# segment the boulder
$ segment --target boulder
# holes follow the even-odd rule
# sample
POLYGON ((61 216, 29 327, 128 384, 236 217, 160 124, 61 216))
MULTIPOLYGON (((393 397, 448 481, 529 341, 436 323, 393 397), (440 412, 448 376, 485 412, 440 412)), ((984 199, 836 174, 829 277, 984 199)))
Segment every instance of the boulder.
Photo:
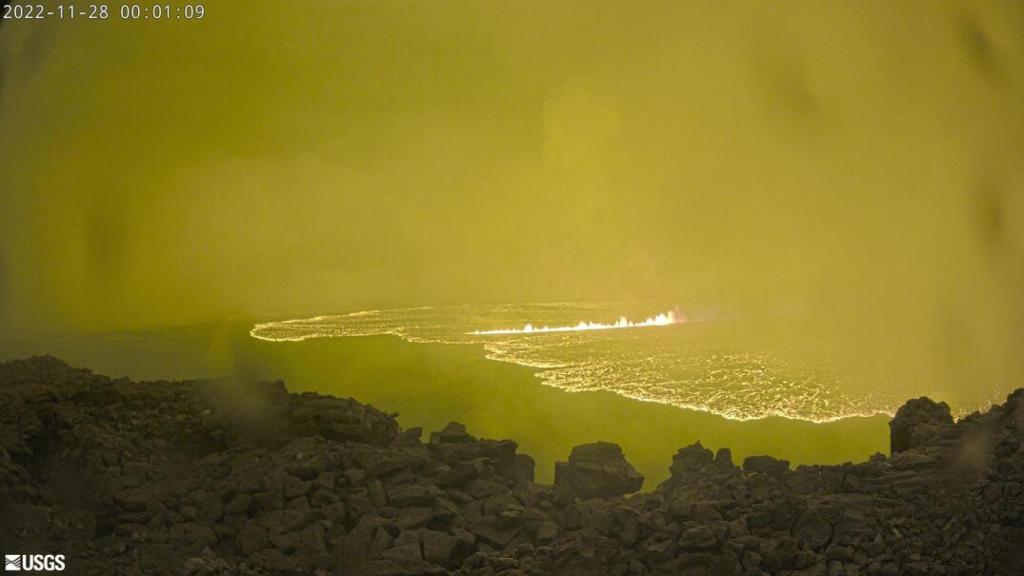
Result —
POLYGON ((708 524, 701 524, 683 532, 678 542, 678 546, 683 549, 692 551, 713 549, 717 547, 719 543, 718 535, 712 526, 708 524))
POLYGON ((467 443, 471 442, 475 439, 468 434, 464 425, 460 423, 452 421, 442 430, 431 433, 430 442, 432 445, 455 443, 467 443))
POLYGON ((922 397, 907 402, 899 409, 890 424, 890 450, 894 454, 920 446, 933 444, 945 437, 952 430, 953 421, 948 404, 941 402, 937 403, 926 397, 922 397))
POLYGON ((423 431, 421 427, 413 427, 399 433, 392 442, 391 446, 396 447, 420 446, 422 434, 423 431))
POLYGON ((793 529, 793 536, 795 537, 809 548, 817 550, 822 548, 830 542, 832 535, 833 529, 831 525, 819 511, 812 508, 805 511, 797 520, 793 529))
POLYGON ((473 552, 473 537, 467 533, 461 537, 443 532, 425 529, 421 531, 421 540, 424 559, 431 563, 446 566, 456 565, 459 561, 473 552))
POLYGON ((536 532, 536 538, 539 544, 548 544, 554 541, 558 535, 559 529, 557 524, 549 520, 544 520, 538 525, 536 532))
POLYGON ((248 521, 239 533, 236 544, 240 552, 246 556, 250 556, 263 549, 269 546, 270 542, 268 529, 253 521, 248 521))
POLYGON ((425 506, 429 506, 433 504, 437 498, 441 495, 441 491, 436 486, 429 484, 408 484, 394 487, 388 489, 388 500, 392 506, 398 507, 425 506))
POLYGON ((295 531, 304 527, 311 521, 312 517, 311 510, 307 508, 295 508, 283 510, 272 510, 263 515, 258 519, 258 523, 268 530, 271 533, 285 533, 295 531))
POLYGON ((581 499, 614 497, 637 491, 642 487, 644 479, 625 459, 620 446, 606 442, 598 442, 574 447, 567 462, 556 462, 555 475, 555 485, 570 494, 581 499))
POLYGON ((683 479, 688 475, 695 474, 705 469, 713 463, 714 457, 712 452, 708 449, 704 448, 699 441, 694 444, 680 449, 673 457, 673 461, 670 470, 671 476, 675 479, 683 479))
POLYGON ((774 477, 780 477, 789 471, 789 461, 776 459, 770 456, 763 455, 761 456, 752 456, 745 459, 743 463, 743 470, 754 473, 762 473, 774 477))
POLYGON ((311 394, 296 397, 290 402, 292 409, 289 415, 289 431, 296 436, 319 436, 328 440, 357 442, 374 445, 388 445, 398 436, 398 425, 394 418, 368 406, 363 405, 351 399, 342 399, 311 394))
POLYGON ((716 452, 714 462, 717 467, 724 470, 734 470, 735 466, 732 460, 731 448, 723 447, 716 452))
POLYGON ((534 481, 535 460, 527 454, 516 454, 511 466, 506 471, 506 476, 516 482, 529 483, 534 481))

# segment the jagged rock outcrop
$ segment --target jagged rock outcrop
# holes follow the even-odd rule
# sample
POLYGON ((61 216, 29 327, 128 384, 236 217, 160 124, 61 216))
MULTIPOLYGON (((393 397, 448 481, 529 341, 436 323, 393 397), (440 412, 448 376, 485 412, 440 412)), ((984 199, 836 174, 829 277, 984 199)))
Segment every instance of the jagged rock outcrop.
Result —
POLYGON ((558 487, 533 483, 533 461, 509 440, 476 439, 454 422, 422 441, 422 429, 400 430, 393 416, 349 399, 286 392, 283 383, 132 382, 101 377, 48 357, 0 364, 0 540, 6 550, 63 552, 71 574, 285 575, 679 575, 930 575, 1021 574, 1024 566, 1024 390, 1017 390, 1004 404, 952 423, 946 406, 922 399, 909 402, 893 421, 894 453, 854 464, 795 467, 770 457, 750 457, 738 468, 726 448, 713 453, 698 443, 681 449, 671 460, 671 477, 651 492, 621 496, 639 489, 642 481, 615 445, 602 443, 577 447, 560 470, 558 487))
POLYGON ((557 462, 555 466, 555 485, 574 497, 582 499, 599 498, 609 498, 639 491, 645 479, 626 461, 620 446, 606 442, 596 442, 574 447, 567 462, 557 462))
POLYGON ((769 456, 761 455, 746 458, 743 463, 743 469, 748 472, 755 473, 762 473, 775 478, 784 478, 789 469, 789 462, 786 460, 779 460, 769 456))
POLYGON ((899 409, 890 424, 890 452, 894 454, 916 447, 936 444, 952 432, 954 422, 948 405, 944 402, 935 402, 926 397, 908 401, 899 409))

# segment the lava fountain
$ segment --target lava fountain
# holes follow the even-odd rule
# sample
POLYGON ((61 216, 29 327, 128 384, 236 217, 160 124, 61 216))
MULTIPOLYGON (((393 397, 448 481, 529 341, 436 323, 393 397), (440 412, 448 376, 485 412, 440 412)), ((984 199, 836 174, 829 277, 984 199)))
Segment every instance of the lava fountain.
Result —
POLYGON ((680 323, 685 323, 686 317, 671 310, 637 322, 631 321, 623 316, 613 323, 603 323, 582 321, 574 326, 551 326, 536 327, 531 324, 527 324, 521 328, 484 330, 478 330, 466 333, 473 335, 499 335, 560 333, 620 329, 642 328, 667 326, 680 323))

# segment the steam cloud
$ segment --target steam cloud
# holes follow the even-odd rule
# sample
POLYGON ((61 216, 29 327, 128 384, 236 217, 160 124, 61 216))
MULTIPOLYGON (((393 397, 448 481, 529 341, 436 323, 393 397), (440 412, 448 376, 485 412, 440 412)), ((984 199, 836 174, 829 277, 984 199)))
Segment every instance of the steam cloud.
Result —
POLYGON ((718 309, 744 323, 750 339, 813 333, 874 387, 914 378, 997 386, 1021 382, 1024 296, 1024 5, 995 1, 927 3, 581 3, 294 3, 284 15, 278 2, 252 1, 242 10, 226 2, 209 2, 203 22, 158 23, 5 22, 0 30, 0 318, 7 334, 87 331, 418 304, 607 299, 676 301, 686 310, 718 309))

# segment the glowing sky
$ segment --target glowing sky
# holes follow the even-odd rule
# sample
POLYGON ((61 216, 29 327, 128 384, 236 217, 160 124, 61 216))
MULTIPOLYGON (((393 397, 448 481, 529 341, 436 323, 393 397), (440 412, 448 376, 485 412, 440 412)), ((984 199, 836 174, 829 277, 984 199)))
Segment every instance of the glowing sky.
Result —
POLYGON ((303 1, 291 3, 209 1, 203 22, 0 23, 0 318, 7 333, 94 330, 425 304, 562 300, 653 300, 727 312, 757 332, 814 331, 846 352, 853 369, 1007 381, 1024 373, 1018 349, 1024 333, 1024 4, 1010 0, 979 2, 479 2, 303 1))

